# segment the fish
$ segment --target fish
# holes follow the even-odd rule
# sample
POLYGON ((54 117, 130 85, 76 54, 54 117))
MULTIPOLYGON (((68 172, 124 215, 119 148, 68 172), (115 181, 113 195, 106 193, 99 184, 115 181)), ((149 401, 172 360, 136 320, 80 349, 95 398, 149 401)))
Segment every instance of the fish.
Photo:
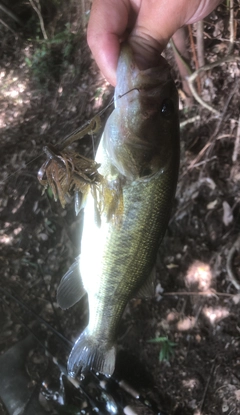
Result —
POLYGON ((117 83, 114 95, 114 109, 107 121, 96 154, 95 161, 100 164, 98 171, 102 178, 102 182, 88 193, 85 204, 80 256, 61 280, 56 298, 60 306, 65 309, 73 305, 86 293, 88 294, 89 314, 89 321, 87 326, 77 339, 68 358, 68 374, 75 379, 90 370, 112 376, 115 367, 117 334, 122 315, 128 302, 133 298, 146 298, 153 294, 154 267, 158 250, 168 224, 177 184, 179 165, 180 142, 179 135, 178 95, 176 87, 170 73, 170 68, 165 59, 161 56, 157 67, 141 70, 136 63, 131 48, 128 44, 124 44, 121 49, 117 70, 117 83))

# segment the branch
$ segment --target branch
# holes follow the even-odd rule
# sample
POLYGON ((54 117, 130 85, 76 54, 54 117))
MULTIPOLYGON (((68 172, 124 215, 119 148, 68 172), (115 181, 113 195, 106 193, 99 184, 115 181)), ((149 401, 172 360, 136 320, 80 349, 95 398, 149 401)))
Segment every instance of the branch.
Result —
POLYGON ((236 137, 232 159, 233 163, 235 163, 237 161, 238 155, 240 152, 240 117, 239 117, 237 130, 236 137))
POLYGON ((204 50, 204 45, 203 28, 204 24, 202 19, 201 21, 197 22, 197 50, 199 67, 201 67, 205 65, 204 50))
POLYGON ((210 64, 208 64, 198 69, 193 73, 189 76, 187 78, 192 93, 197 101, 204 107, 218 116, 222 115, 221 114, 221 113, 204 101, 198 94, 193 84, 194 81, 198 76, 201 72, 207 71, 212 69, 217 66, 230 62, 236 61, 240 61, 240 57, 235 56, 231 55, 223 58, 217 61, 210 64))
POLYGON ((0 4, 0 10, 2 10, 4 12, 10 17, 14 20, 20 25, 23 26, 23 22, 18 18, 19 17, 15 15, 17 14, 14 14, 11 10, 1 3, 0 4))
POLYGON ((195 116, 186 120, 182 121, 180 124, 180 129, 184 128, 187 124, 192 123, 193 123, 200 120, 201 119, 199 115, 198 115, 196 116, 195 116))
POLYGON ((229 22, 230 38, 229 40, 230 42, 227 53, 229 55, 233 50, 235 37, 234 34, 234 0, 230 0, 230 13, 229 22))
POLYGON ((238 237, 238 238, 233 245, 228 254, 227 258, 226 269, 230 280, 237 290, 240 291, 240 284, 237 280, 237 279, 233 270, 233 263, 232 265, 234 254, 237 253, 235 252, 240 250, 240 237, 238 237))
MULTIPOLYGON (((188 29, 190 41, 191 48, 192 50, 193 58, 195 65, 196 70, 200 69, 199 68, 199 63, 198 61, 193 38, 192 29, 192 25, 188 25, 188 29)), ((198 94, 202 93, 201 92, 201 86, 200 79, 199 76, 197 80, 198 94)), ((194 96, 194 94, 191 89, 191 93, 192 92, 194 96)), ((191 88, 189 84, 190 90, 191 88)))
POLYGON ((13 33, 16 37, 17 35, 17 33, 5 22, 0 18, 0 23, 13 33))
POLYGON ((41 8, 39 0, 35 0, 37 4, 34 3, 34 0, 29 0, 30 3, 33 8, 36 12, 39 18, 41 28, 43 36, 45 40, 48 40, 48 37, 45 28, 43 18, 41 12, 41 8))

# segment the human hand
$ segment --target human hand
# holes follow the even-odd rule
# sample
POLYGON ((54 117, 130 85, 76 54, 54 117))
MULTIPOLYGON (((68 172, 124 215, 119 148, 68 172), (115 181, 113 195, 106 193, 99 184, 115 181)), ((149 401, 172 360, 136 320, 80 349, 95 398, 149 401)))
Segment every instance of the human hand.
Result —
POLYGON ((173 34, 184 24, 191 24, 202 19, 210 13, 223 0, 110 0, 94 0, 89 21, 87 37, 89 46, 98 65, 103 74, 112 85, 116 86, 116 71, 120 48, 120 42, 127 38, 133 50, 137 64, 142 69, 157 65, 160 54, 173 34))

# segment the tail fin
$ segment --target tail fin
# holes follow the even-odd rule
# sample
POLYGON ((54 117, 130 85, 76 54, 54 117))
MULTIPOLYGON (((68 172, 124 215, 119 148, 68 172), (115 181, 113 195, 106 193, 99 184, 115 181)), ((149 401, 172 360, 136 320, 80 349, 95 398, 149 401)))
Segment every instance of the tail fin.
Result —
POLYGON ((99 342, 89 334, 87 329, 85 329, 76 342, 70 354, 68 361, 68 370, 69 376, 75 378, 79 374, 87 370, 92 369, 97 372, 103 373, 106 375, 112 375, 115 369, 116 347, 114 346, 109 346, 107 343, 99 342))

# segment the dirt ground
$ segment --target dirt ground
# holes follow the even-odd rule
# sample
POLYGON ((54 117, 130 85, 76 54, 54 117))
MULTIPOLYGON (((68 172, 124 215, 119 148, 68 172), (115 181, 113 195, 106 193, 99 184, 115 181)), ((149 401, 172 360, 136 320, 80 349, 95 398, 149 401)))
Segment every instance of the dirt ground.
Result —
MULTIPOLYGON (((116 378, 125 380, 169 415, 192 414, 197 415, 240 414, 240 328, 239 321, 240 283, 240 165, 240 66, 236 59, 240 54, 240 1, 234 1, 232 30, 230 23, 231 13, 226 1, 204 21, 205 64, 220 63, 202 73, 198 95, 219 114, 213 112, 194 99, 189 107, 170 44, 165 53, 172 67, 180 97, 180 122, 192 120, 181 127, 181 164, 177 192, 170 223, 158 255, 157 266, 156 295, 152 300, 132 300, 125 311, 118 339, 119 352, 116 370, 116 378), (156 338, 161 340, 154 343, 148 341, 156 338), (229 42, 232 33, 234 42, 229 42)), ((0 262, 1 266, 0 337, 0 353, 4 354, 8 349, 28 334, 25 323, 44 341, 48 339, 48 348, 66 362, 67 356, 62 343, 31 314, 5 292, 11 293, 45 319, 71 342, 80 333, 87 320, 86 298, 71 309, 64 311, 56 305, 56 290, 61 278, 80 251, 80 237, 83 214, 75 216, 73 199, 62 209, 49 190, 42 194, 42 188, 37 179, 38 171, 46 159, 43 147, 50 144, 54 145, 87 121, 110 101, 113 90, 101 76, 86 44, 86 26, 89 13, 89 3, 75 0, 58 2, 41 1, 41 11, 48 39, 44 40, 38 16, 31 4, 19 0, 0 2, 11 9, 18 21, 0 8, 0 132, 1 136, 0 205, 0 262)), ((53 379, 60 375, 40 345, 35 347, 26 363, 31 380, 30 388, 38 387, 53 371, 53 379)), ((93 137, 87 136, 76 144, 75 149, 86 156, 92 156, 100 134, 93 137)), ((70 394, 68 405, 75 405, 75 412, 44 400, 44 408, 51 413, 81 413, 76 411, 76 399, 70 394)), ((134 407, 137 414, 161 413, 152 411, 125 393, 122 399, 134 407)), ((192 71, 196 68, 191 44, 189 48, 192 71)), ((191 32, 196 43, 197 26, 193 25, 191 32)), ((0 403, 0 414, 7 413, 0 403)), ((108 112, 102 118, 103 126, 108 112)))

